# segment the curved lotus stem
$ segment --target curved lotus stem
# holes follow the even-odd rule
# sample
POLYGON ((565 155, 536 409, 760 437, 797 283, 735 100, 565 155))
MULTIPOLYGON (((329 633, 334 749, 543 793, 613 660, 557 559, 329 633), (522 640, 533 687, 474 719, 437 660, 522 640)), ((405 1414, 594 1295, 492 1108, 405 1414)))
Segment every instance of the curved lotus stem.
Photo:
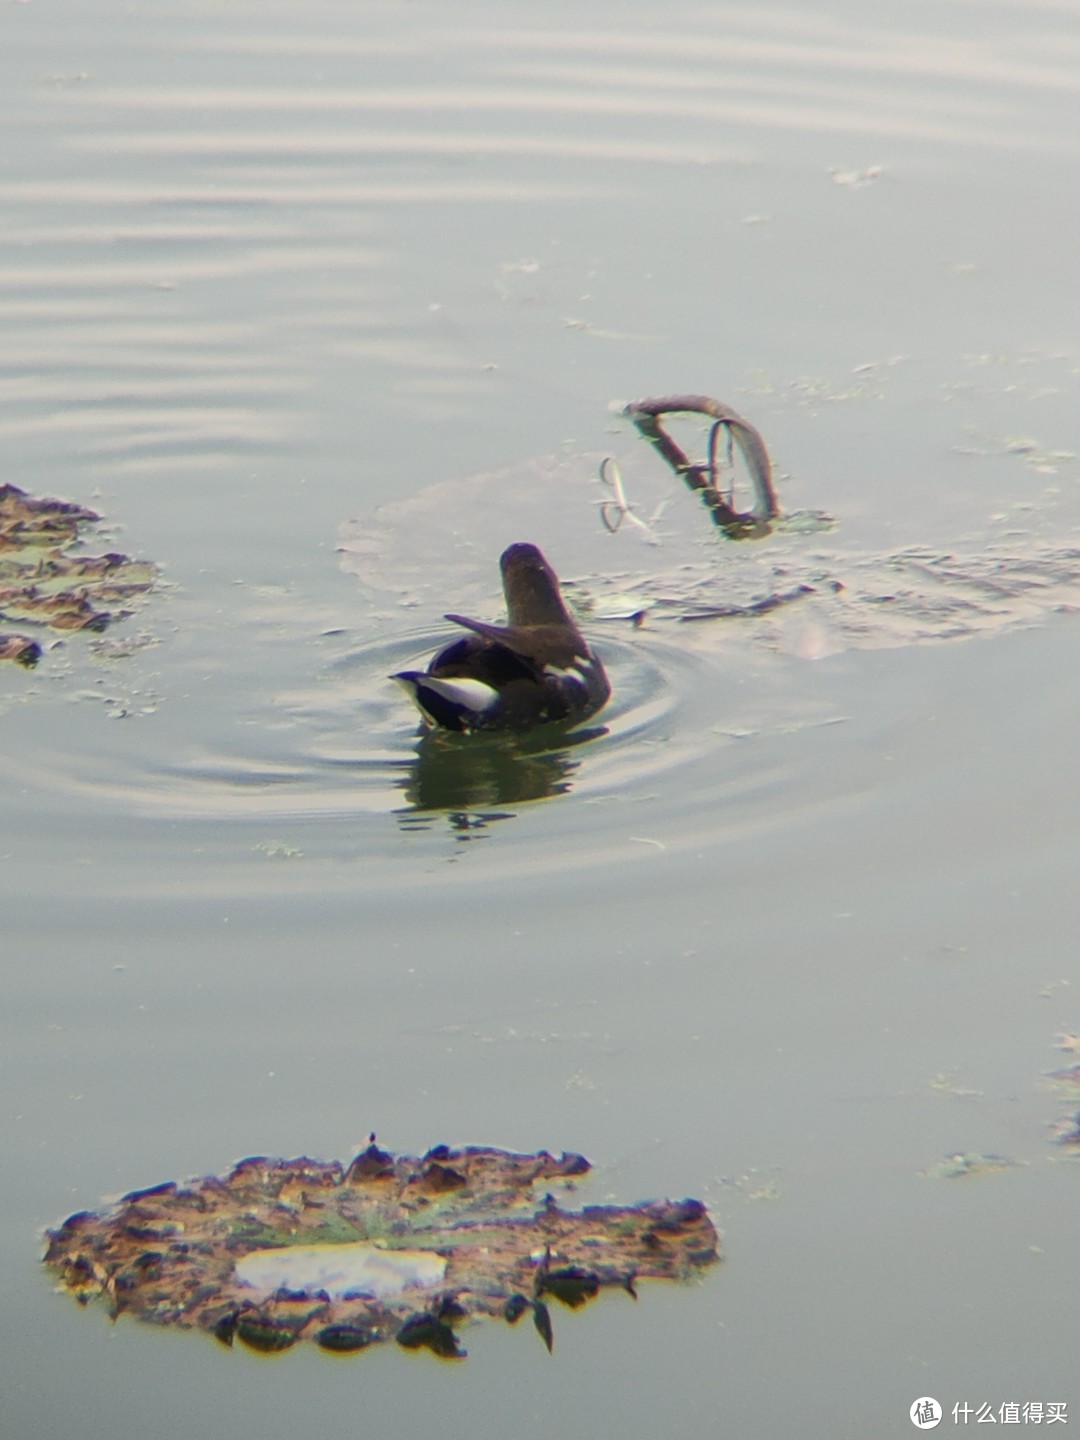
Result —
POLYGON ((664 459, 691 489, 699 493, 715 524, 732 538, 751 538, 768 534, 780 510, 773 483, 771 465, 763 439, 756 428, 728 406, 708 396, 695 394, 637 400, 626 406, 624 413, 631 418, 641 435, 655 447, 664 459), (746 463, 754 489, 755 501, 750 512, 740 512, 734 508, 732 495, 725 496, 716 486, 717 437, 723 427, 738 446, 746 463), (716 421, 710 433, 708 462, 692 462, 661 425, 662 416, 677 413, 696 413, 710 416, 716 421))

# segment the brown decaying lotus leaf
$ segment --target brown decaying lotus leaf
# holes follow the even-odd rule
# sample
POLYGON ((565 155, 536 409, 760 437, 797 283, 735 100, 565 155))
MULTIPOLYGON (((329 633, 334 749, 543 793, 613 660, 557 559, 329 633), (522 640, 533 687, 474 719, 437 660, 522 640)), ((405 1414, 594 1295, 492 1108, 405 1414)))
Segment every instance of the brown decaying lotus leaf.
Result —
POLYGON ((549 1350, 553 1333, 547 1297, 576 1308, 609 1286, 633 1293, 638 1279, 686 1280, 718 1259, 718 1236, 703 1204, 695 1200, 563 1210, 548 1191, 552 1185, 568 1185, 591 1168, 581 1155, 518 1154, 486 1147, 435 1147, 422 1157, 392 1156, 372 1141, 351 1163, 248 1158, 227 1173, 131 1193, 103 1213, 78 1212, 49 1234, 45 1263, 58 1274, 62 1286, 84 1303, 101 1296, 114 1316, 125 1313, 146 1321, 206 1330, 230 1345, 235 1337, 257 1350, 276 1353, 306 1339, 339 1353, 390 1340, 451 1358, 463 1355, 454 1330, 465 1319, 499 1315, 514 1324, 528 1309, 549 1350), (446 1263, 437 1286, 407 1283, 391 1294, 329 1293, 318 1288, 259 1291, 241 1281, 236 1266, 245 1256, 292 1247, 331 1246, 371 1241, 380 1254, 429 1252, 446 1263))
POLYGON ((61 547, 76 539, 80 522, 94 522, 101 518, 96 513, 75 503, 31 497, 17 487, 5 484, 0 487, 0 550, 24 549, 30 545, 45 545, 51 547, 61 547))
MULTIPOLYGON (((70 549, 78 540, 81 526, 98 521, 97 513, 71 502, 33 498, 11 484, 0 486, 0 617, 43 625, 56 630, 103 630, 113 621, 126 615, 123 603, 153 587, 157 574, 156 566, 115 553, 96 556, 75 553, 70 549)), ((32 666, 40 656, 40 646, 26 635, 8 634, 0 635, 0 657, 32 666)))
POLYGON ((28 637, 16 634, 0 633, 0 660, 13 660, 25 666, 30 667, 36 664, 41 654, 41 647, 36 641, 28 637))

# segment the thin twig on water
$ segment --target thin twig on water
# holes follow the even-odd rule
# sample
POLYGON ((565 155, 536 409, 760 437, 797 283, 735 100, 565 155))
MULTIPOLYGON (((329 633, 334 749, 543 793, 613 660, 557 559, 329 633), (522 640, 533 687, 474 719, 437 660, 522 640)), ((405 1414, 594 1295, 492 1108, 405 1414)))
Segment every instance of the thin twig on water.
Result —
POLYGON ((646 523, 633 513, 635 506, 627 499, 618 463, 611 457, 605 457, 599 468, 599 477, 603 484, 613 491, 614 498, 600 502, 600 520, 609 533, 616 534, 624 520, 641 531, 649 544, 658 545, 660 540, 653 527, 665 508, 663 501, 646 523))

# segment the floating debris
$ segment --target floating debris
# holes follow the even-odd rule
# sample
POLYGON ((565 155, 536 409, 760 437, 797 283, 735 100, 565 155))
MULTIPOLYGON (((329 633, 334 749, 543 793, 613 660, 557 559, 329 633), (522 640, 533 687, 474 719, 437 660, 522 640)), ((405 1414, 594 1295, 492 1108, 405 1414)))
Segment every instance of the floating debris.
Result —
POLYGON ((688 622, 709 619, 722 618, 726 619, 762 615, 780 607, 794 602, 804 596, 816 593, 813 586, 801 584, 786 592, 774 593, 751 602, 745 605, 724 605, 696 611, 688 611, 678 617, 681 622, 688 622))
POLYGON ((1054 1129, 1054 1143, 1060 1146, 1065 1147, 1073 1154, 1080 1155, 1080 1111, 1074 1117, 1061 1121, 1054 1129))
MULTIPOLYGON (((95 512, 71 502, 31 497, 13 485, 0 485, 0 618, 62 630, 103 631, 110 623, 131 613, 122 604, 151 589, 157 577, 157 567, 148 562, 134 561, 118 552, 95 556, 74 552, 82 527, 100 520, 95 512)), ((41 657, 41 645, 31 637, 15 634, 0 635, 0 660, 11 659, 29 667, 41 657)))
MULTIPOLYGON (((1063 1117, 1051 1127, 1052 1142, 1056 1145, 1065 1148, 1071 1156, 1080 1155, 1080 1111, 1063 1117)), ((1046 1077, 1066 1099, 1071 1111, 1075 1103, 1077 1092, 1080 1088, 1080 1063, 1074 1063, 1046 1072, 1046 1077)), ((1080 1034, 1064 1033, 1057 1036, 1057 1048, 1074 1056, 1080 1054, 1080 1034)))
POLYGON ((42 653, 40 644, 31 638, 16 634, 0 633, 0 660, 11 660, 30 668, 37 663, 42 653))
POLYGON ((829 168, 829 174, 835 184, 849 188, 857 189, 873 183, 885 172, 881 165, 872 165, 861 169, 853 169, 835 166, 829 168))
POLYGON ((554 1339, 548 1298, 577 1309, 605 1288, 618 1287, 633 1295, 640 1279, 687 1280, 719 1259, 717 1233, 702 1202, 690 1200, 564 1210, 550 1192, 552 1185, 570 1186, 591 1168, 582 1155, 517 1154, 493 1148, 436 1146, 422 1157, 394 1156, 376 1146, 375 1137, 351 1163, 257 1157, 242 1160, 227 1173, 129 1193, 108 1211, 75 1213, 49 1234, 44 1262, 81 1304, 103 1298, 114 1317, 124 1313, 154 1323, 208 1331, 227 1345, 238 1339, 253 1349, 274 1354, 307 1339, 331 1351, 350 1352, 390 1340, 452 1359, 464 1355, 455 1332, 461 1321, 487 1316, 516 1323, 527 1311, 549 1351, 554 1339))
POLYGON ((943 1161, 920 1173, 923 1178, 938 1179, 979 1178, 989 1174, 1017 1168, 1019 1162, 994 1154, 958 1153, 948 1157, 943 1161))
POLYGON ((619 466, 613 457, 607 456, 601 463, 599 469, 599 480, 612 491, 613 498, 599 501, 599 515, 604 528, 611 534, 616 534, 621 526, 625 522, 637 529, 648 544, 658 545, 662 542, 655 528, 666 506, 666 501, 662 501, 646 522, 634 513, 635 507, 626 495, 619 466))

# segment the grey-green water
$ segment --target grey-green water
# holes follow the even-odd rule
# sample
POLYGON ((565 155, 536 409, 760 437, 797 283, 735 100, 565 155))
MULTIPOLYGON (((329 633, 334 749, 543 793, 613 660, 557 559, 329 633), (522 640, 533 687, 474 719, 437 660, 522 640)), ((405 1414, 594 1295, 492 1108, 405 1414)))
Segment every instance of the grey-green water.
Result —
POLYGON ((466 5, 82 4, 7 6, 0 57, 0 398, 6 481, 91 504, 108 516, 107 544, 161 561, 168 584, 113 635, 145 642, 115 657, 72 635, 32 672, 0 672, 3 808, 4 1435, 283 1435, 329 1429, 551 1432, 904 1435, 917 1396, 971 1404, 1063 1400, 1075 1407, 1076 1170, 1052 1133, 1077 1102, 1048 1084, 1060 1033, 1077 1031, 1079 704, 1076 211, 1080 6, 1003 3, 780 8, 466 5), (373 1129, 395 1150, 457 1141, 582 1150, 597 1164, 591 1197, 702 1196, 725 1234, 726 1263, 691 1290, 654 1287, 558 1316, 554 1359, 521 1328, 476 1327, 459 1367, 387 1351, 344 1361, 297 1352, 271 1360, 84 1312, 51 1290, 37 1263, 40 1228, 113 1192, 223 1166, 245 1152, 344 1156, 373 1129), (536 539, 594 609, 590 628, 617 685, 602 735, 559 753, 425 765, 389 671, 438 642, 444 609, 494 610, 497 553, 509 539, 536 539), (786 511, 827 510, 836 526, 726 547, 634 439, 610 402, 680 389, 712 391, 761 426, 777 463, 786 511), (599 526, 596 462, 615 453, 643 515, 665 499, 658 544, 599 526), (816 594, 762 619, 680 624, 678 607, 753 596, 811 583, 816 594), (952 1181, 923 1174, 954 1153, 1007 1155, 1014 1169, 952 1181), (641 631, 611 617, 628 595, 660 601, 641 631))

